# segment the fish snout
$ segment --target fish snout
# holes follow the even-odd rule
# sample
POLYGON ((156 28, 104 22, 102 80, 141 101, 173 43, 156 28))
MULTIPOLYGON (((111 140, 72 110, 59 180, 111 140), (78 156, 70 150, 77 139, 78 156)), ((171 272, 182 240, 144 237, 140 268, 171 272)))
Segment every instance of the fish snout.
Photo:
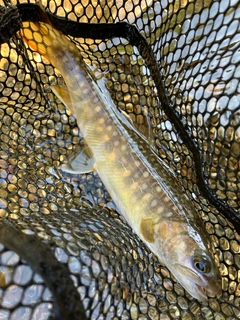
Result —
POLYGON ((205 287, 207 295, 207 296, 212 297, 220 297, 222 294, 222 281, 221 277, 218 278, 209 280, 207 286, 208 287, 205 287))
POLYGON ((207 301, 208 297, 218 297, 222 295, 222 282, 220 274, 218 273, 213 276, 212 274, 208 277, 196 272, 196 270, 179 264, 175 264, 175 276, 186 290, 195 298, 200 301, 207 301), (177 275, 176 273, 177 270, 177 275))

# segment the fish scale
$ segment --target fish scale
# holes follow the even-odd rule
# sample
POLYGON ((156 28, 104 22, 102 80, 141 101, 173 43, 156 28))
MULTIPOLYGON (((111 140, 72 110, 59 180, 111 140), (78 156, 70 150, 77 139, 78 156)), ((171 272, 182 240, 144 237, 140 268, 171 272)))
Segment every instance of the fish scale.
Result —
POLYGON ((218 267, 218 263, 213 246, 196 211, 172 172, 157 158, 148 142, 124 121, 121 114, 108 101, 97 85, 91 74, 91 70, 85 64, 76 46, 50 25, 45 23, 23 23, 22 36, 29 46, 45 57, 54 66, 61 72, 66 84, 65 91, 59 92, 60 97, 75 116, 83 136, 95 160, 95 168, 116 205, 121 213, 135 232, 168 268, 182 285, 191 295, 199 300, 207 300, 207 295, 216 296, 221 294, 221 279, 218 267), (157 164, 158 170, 153 169, 157 164))

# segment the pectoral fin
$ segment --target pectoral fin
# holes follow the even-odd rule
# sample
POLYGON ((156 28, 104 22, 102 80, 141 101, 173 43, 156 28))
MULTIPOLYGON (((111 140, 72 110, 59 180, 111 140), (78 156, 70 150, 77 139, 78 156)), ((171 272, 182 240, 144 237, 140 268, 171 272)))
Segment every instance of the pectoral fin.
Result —
POLYGON ((52 85, 51 88, 53 92, 66 107, 70 110, 73 115, 75 114, 75 109, 73 104, 71 98, 69 91, 67 87, 63 85, 52 85))
POLYGON ((154 233, 154 227, 152 218, 142 218, 142 219, 140 223, 140 232, 142 236, 147 242, 151 243, 155 242, 154 233))
POLYGON ((71 158, 70 158, 68 163, 61 166, 61 170, 69 173, 76 174, 82 174, 91 172, 95 170, 95 160, 92 152, 90 148, 89 148, 85 143, 83 147, 77 155, 75 155, 71 158))

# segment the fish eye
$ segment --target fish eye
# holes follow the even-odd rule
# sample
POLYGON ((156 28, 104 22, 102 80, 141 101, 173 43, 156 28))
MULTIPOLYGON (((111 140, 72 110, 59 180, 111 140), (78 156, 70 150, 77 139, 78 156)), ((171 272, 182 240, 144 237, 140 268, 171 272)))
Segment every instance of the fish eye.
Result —
POLYGON ((202 273, 209 273, 211 269, 211 262, 205 257, 203 256, 199 257, 201 256, 197 256, 193 258, 193 262, 194 266, 197 270, 198 271, 202 273))

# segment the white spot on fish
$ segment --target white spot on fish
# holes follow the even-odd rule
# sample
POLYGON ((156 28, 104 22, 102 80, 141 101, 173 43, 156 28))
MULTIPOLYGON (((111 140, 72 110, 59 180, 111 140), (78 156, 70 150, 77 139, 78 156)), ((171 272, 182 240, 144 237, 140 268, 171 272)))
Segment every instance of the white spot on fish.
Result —
POLYGON ((98 118, 98 123, 101 124, 105 123, 104 122, 104 118, 100 118, 99 120, 98 118))
POLYGON ((155 198, 151 203, 152 204, 150 204, 153 209, 154 206, 155 208, 158 202, 155 198))
POLYGON ((108 142, 110 139, 109 135, 104 135, 103 138, 104 142, 108 142))
POLYGON ((121 147, 121 151, 124 152, 127 148, 126 144, 122 144, 121 147))
POLYGON ((131 171, 124 171, 123 176, 125 177, 129 177, 131 175, 131 171))
POLYGON ((165 207, 161 206, 160 207, 159 206, 157 210, 157 214, 160 214, 158 215, 162 214, 163 210, 164 212, 164 208, 165 207))
POLYGON ((141 189, 144 190, 146 190, 148 188, 148 184, 146 183, 145 183, 141 185, 141 189))
POLYGON ((97 104, 99 101, 97 97, 94 97, 93 102, 95 104, 97 104))
POLYGON ((146 193, 143 197, 144 200, 146 201, 150 199, 151 195, 150 193, 146 193))
POLYGON ((137 182, 133 182, 130 186, 130 189, 134 190, 135 189, 138 187, 138 183, 137 182))
POLYGON ((114 146, 117 147, 119 146, 120 142, 117 140, 116 139, 113 143, 114 146))
POLYGON ((100 106, 96 106, 98 107, 95 107, 94 111, 97 112, 97 113, 101 111, 101 107, 100 106))
POLYGON ((96 131, 99 133, 104 131, 104 128, 101 126, 97 126, 96 131))
POLYGON ((111 152, 110 154, 109 152, 109 160, 114 161, 116 158, 116 153, 115 152, 111 152))
POLYGON ((83 96, 84 95, 88 95, 89 93, 89 88, 85 87, 82 89, 83 96))
POLYGON ((143 174, 143 177, 146 178, 149 176, 149 172, 147 171, 146 170, 143 174))
POLYGON ((168 212, 164 214, 164 217, 169 218, 173 216, 173 212, 172 211, 168 211, 168 212))
POLYGON ((135 164, 138 168, 142 163, 143 162, 135 160, 135 164))

